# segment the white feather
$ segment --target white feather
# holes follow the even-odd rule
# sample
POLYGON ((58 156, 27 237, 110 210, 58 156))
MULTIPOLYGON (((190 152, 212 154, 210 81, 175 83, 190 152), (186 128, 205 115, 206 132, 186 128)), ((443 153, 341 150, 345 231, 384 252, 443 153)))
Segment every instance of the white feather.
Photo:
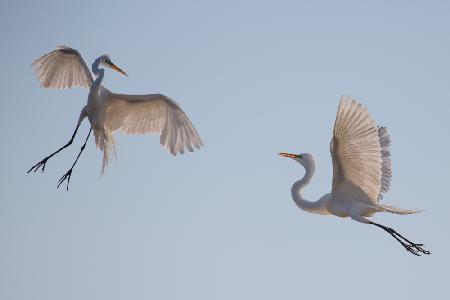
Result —
POLYGON ((160 143, 174 155, 180 154, 184 153, 185 148, 192 153, 194 147, 198 149, 203 145, 202 140, 191 122, 187 116, 175 101, 166 96, 159 94, 137 95, 128 95, 109 93, 104 123, 104 127, 111 131, 119 130, 129 134, 135 134, 156 133, 161 135, 160 139, 160 143))
POLYGON ((381 190, 382 164, 382 159, 378 126, 370 116, 366 108, 349 97, 342 97, 339 105, 332 139, 330 149, 333 161, 333 181, 332 194, 335 196, 344 197, 370 203, 376 203, 381 190))
POLYGON ((72 48, 64 46, 60 46, 55 50, 46 54, 34 61, 32 65, 41 83, 41 86, 47 88, 65 89, 77 86, 90 88, 94 80, 92 74, 78 51, 72 48))

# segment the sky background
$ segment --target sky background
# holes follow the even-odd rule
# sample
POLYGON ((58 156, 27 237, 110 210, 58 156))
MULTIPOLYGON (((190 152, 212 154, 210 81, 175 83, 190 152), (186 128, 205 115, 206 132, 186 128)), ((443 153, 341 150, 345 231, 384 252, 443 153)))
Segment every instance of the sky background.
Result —
POLYGON ((450 107, 450 5, 448 1, 155 1, 4 1, 0 1, 0 67, 1 100, 0 121, 0 298, 5 300, 154 299, 345 299, 444 299, 448 293, 450 202, 448 196, 450 157, 449 121, 450 107), (199 151, 174 158, 159 145, 159 136, 117 136, 118 157, 100 178, 101 154, 91 138, 74 171, 69 191, 55 188, 58 180, 72 164, 89 129, 85 120, 73 145, 48 162, 44 174, 26 174, 31 166, 68 141, 89 93, 86 89, 54 90, 41 88, 29 64, 61 43, 78 49, 89 66, 96 57, 105 53, 130 76, 126 78, 108 70, 103 84, 112 91, 124 93, 163 93, 177 100, 200 132, 206 147, 199 151), (385 202, 407 209, 425 209, 423 213, 411 216, 377 215, 374 220, 396 229, 414 241, 424 242, 433 255, 419 258, 409 254, 383 230, 344 219, 309 214, 298 209, 291 199, 290 186, 304 174, 301 166, 276 154, 281 151, 314 153, 317 161, 316 175, 304 195, 313 201, 331 190, 332 168, 329 146, 339 97, 348 93, 368 107, 376 122, 389 128, 392 139, 393 181, 385 202))

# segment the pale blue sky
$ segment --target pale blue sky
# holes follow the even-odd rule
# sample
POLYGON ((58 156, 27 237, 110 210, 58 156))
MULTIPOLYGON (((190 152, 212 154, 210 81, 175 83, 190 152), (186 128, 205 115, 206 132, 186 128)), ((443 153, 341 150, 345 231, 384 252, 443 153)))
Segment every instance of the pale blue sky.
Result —
POLYGON ((448 295, 450 205, 447 190, 449 180, 450 46, 450 5, 448 1, 271 1, 141 1, 96 2, 86 1, 4 1, 0 1, 1 63, 1 84, 0 137, 2 141, 0 160, 0 299, 16 300, 135 299, 259 299, 442 299, 448 295), (87 90, 81 88, 62 91, 41 89, 30 67, 32 60, 62 44, 77 48, 89 64, 102 53, 110 53, 112 60, 129 74, 128 79, 107 71, 104 84, 113 91, 125 93, 163 92, 177 100, 192 119, 206 145, 201 151, 174 158, 161 147, 156 136, 118 136, 118 158, 100 179, 101 155, 91 139, 73 174, 69 191, 56 189, 57 179, 69 169, 89 128, 84 122, 74 145, 49 162, 44 174, 27 175, 27 168, 69 140, 80 111, 87 99, 87 90), (307 214, 295 207, 290 194, 291 184, 304 174, 300 166, 275 154, 281 151, 314 153, 317 161, 316 175, 305 195, 313 201, 331 189, 332 167, 328 147, 340 94, 350 94, 367 106, 377 122, 389 128, 392 137, 393 187, 384 200, 403 208, 422 209, 426 212, 411 216, 377 215, 374 220, 397 229, 411 239, 424 242, 434 253, 428 257, 414 257, 380 229, 344 219, 307 214))

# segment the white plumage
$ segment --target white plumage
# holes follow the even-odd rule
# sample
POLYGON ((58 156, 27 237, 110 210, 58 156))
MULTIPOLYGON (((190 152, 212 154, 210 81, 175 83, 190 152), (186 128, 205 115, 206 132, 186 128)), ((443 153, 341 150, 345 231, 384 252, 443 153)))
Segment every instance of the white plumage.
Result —
MULTIPOLYGON (((161 145, 170 151, 172 155, 183 154, 186 150, 192 152, 195 148, 200 149, 203 145, 201 138, 189 118, 174 100, 161 94, 131 95, 113 93, 101 85, 104 75, 104 70, 101 66, 111 68, 125 75, 127 74, 112 63, 108 55, 103 55, 97 58, 92 65, 92 71, 96 78, 91 73, 79 52, 75 49, 64 46, 60 46, 55 50, 38 58, 32 65, 43 87, 62 89, 78 86, 90 88, 87 105, 82 109, 76 129, 69 143, 59 149, 32 167, 29 172, 40 168, 45 169, 45 165, 48 159, 71 144, 81 122, 87 116, 91 124, 91 128, 94 132, 96 145, 104 152, 102 173, 109 162, 110 154, 115 152, 113 132, 120 131, 129 134, 136 134, 155 133, 160 134, 161 145)), ((60 180, 60 184, 66 179, 70 180, 71 171, 77 160, 73 166, 60 180)))
POLYGON ((315 168, 315 158, 309 153, 300 154, 280 153, 280 155, 294 159, 305 168, 306 174, 302 179, 294 183, 291 190, 294 201, 300 208, 308 212, 325 215, 329 214, 341 217, 349 217, 358 222, 374 225, 383 229, 391 235, 410 252, 416 255, 431 253, 422 248, 423 244, 416 244, 408 240, 391 228, 371 221, 367 218, 378 212, 386 212, 398 214, 411 214, 419 211, 402 209, 379 203, 382 198, 382 194, 390 189, 391 173, 390 137, 385 127, 379 127, 371 117, 367 109, 350 97, 341 97, 333 132, 333 136, 330 145, 333 167, 333 179, 331 193, 325 195, 315 202, 310 202, 303 198, 303 190, 312 178, 315 168))
POLYGON ((192 123, 176 102, 168 97, 161 94, 133 95, 116 94, 104 89, 102 93, 107 102, 106 108, 102 119, 103 127, 94 126, 94 131, 97 146, 104 151, 104 156, 102 168, 102 173, 109 162, 110 154, 115 152, 113 131, 119 131, 129 134, 140 134, 153 133, 160 134, 160 143, 164 147, 173 155, 184 154, 185 150, 192 152, 195 148, 200 149, 203 145, 202 141, 192 123))
POLYGON ((185 146, 191 153, 194 148, 200 149, 202 142, 198 134, 186 114, 182 111, 177 103, 168 97, 161 94, 137 95, 126 95, 110 93, 108 102, 107 115, 105 121, 105 127, 112 131, 119 130, 128 134, 133 134, 156 133, 161 134, 160 143, 174 155, 178 153, 183 154, 185 146))
POLYGON ((330 146, 330 150, 333 162, 333 179, 332 194, 348 198, 355 197, 355 192, 358 192, 358 200, 370 203, 376 203, 381 190, 382 164, 383 161, 381 152, 380 139, 377 125, 370 116, 366 108, 349 97, 343 97, 339 105, 333 133, 333 137, 330 146))
POLYGON ((48 88, 64 89, 78 86, 83 87, 90 88, 94 80, 92 74, 78 51, 69 47, 63 46, 59 46, 57 49, 38 58, 32 65, 36 72, 37 76, 41 83, 41 87, 48 88))

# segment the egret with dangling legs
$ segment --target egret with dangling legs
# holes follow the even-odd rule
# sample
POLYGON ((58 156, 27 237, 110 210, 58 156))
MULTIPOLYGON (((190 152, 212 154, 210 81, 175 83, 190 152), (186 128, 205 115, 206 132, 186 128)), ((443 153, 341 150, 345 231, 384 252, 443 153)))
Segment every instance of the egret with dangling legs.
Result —
POLYGON ((160 134, 160 144, 168 149, 172 155, 183 154, 186 149, 191 152, 196 148, 200 149, 203 145, 202 140, 188 117, 174 100, 161 94, 131 95, 112 93, 102 85, 105 71, 104 67, 112 69, 126 76, 128 75, 113 63, 108 55, 102 55, 93 62, 91 72, 77 50, 64 46, 60 46, 55 50, 40 57, 32 64, 43 87, 48 88, 64 89, 78 86, 88 88, 89 92, 87 103, 82 109, 75 129, 69 142, 31 167, 28 172, 36 172, 39 168, 43 172, 49 159, 72 144, 82 121, 87 117, 91 125, 87 136, 82 147, 70 169, 58 180, 58 187, 67 179, 67 191, 73 170, 80 156, 84 149, 92 131, 94 131, 95 141, 98 148, 103 151, 103 161, 101 173, 103 173, 112 153, 115 154, 115 145, 113 133, 118 130, 128 134, 136 134, 155 133, 160 134))
POLYGON ((389 190, 391 178, 390 137, 385 127, 378 127, 369 114, 367 109, 350 97, 341 97, 333 132, 330 148, 333 165, 333 179, 331 192, 323 196, 315 202, 310 202, 303 198, 302 190, 311 182, 315 168, 315 160, 312 154, 305 153, 299 154, 279 153, 279 155, 293 159, 304 167, 306 172, 303 178, 293 184, 291 191, 293 200, 299 208, 308 212, 323 215, 334 215, 340 217, 348 217, 361 223, 374 225, 384 230, 399 242, 406 250, 415 255, 430 254, 422 244, 412 242, 391 228, 374 222, 368 219, 376 213, 385 212, 402 215, 413 214, 420 211, 402 209, 380 203, 383 195, 389 190))

